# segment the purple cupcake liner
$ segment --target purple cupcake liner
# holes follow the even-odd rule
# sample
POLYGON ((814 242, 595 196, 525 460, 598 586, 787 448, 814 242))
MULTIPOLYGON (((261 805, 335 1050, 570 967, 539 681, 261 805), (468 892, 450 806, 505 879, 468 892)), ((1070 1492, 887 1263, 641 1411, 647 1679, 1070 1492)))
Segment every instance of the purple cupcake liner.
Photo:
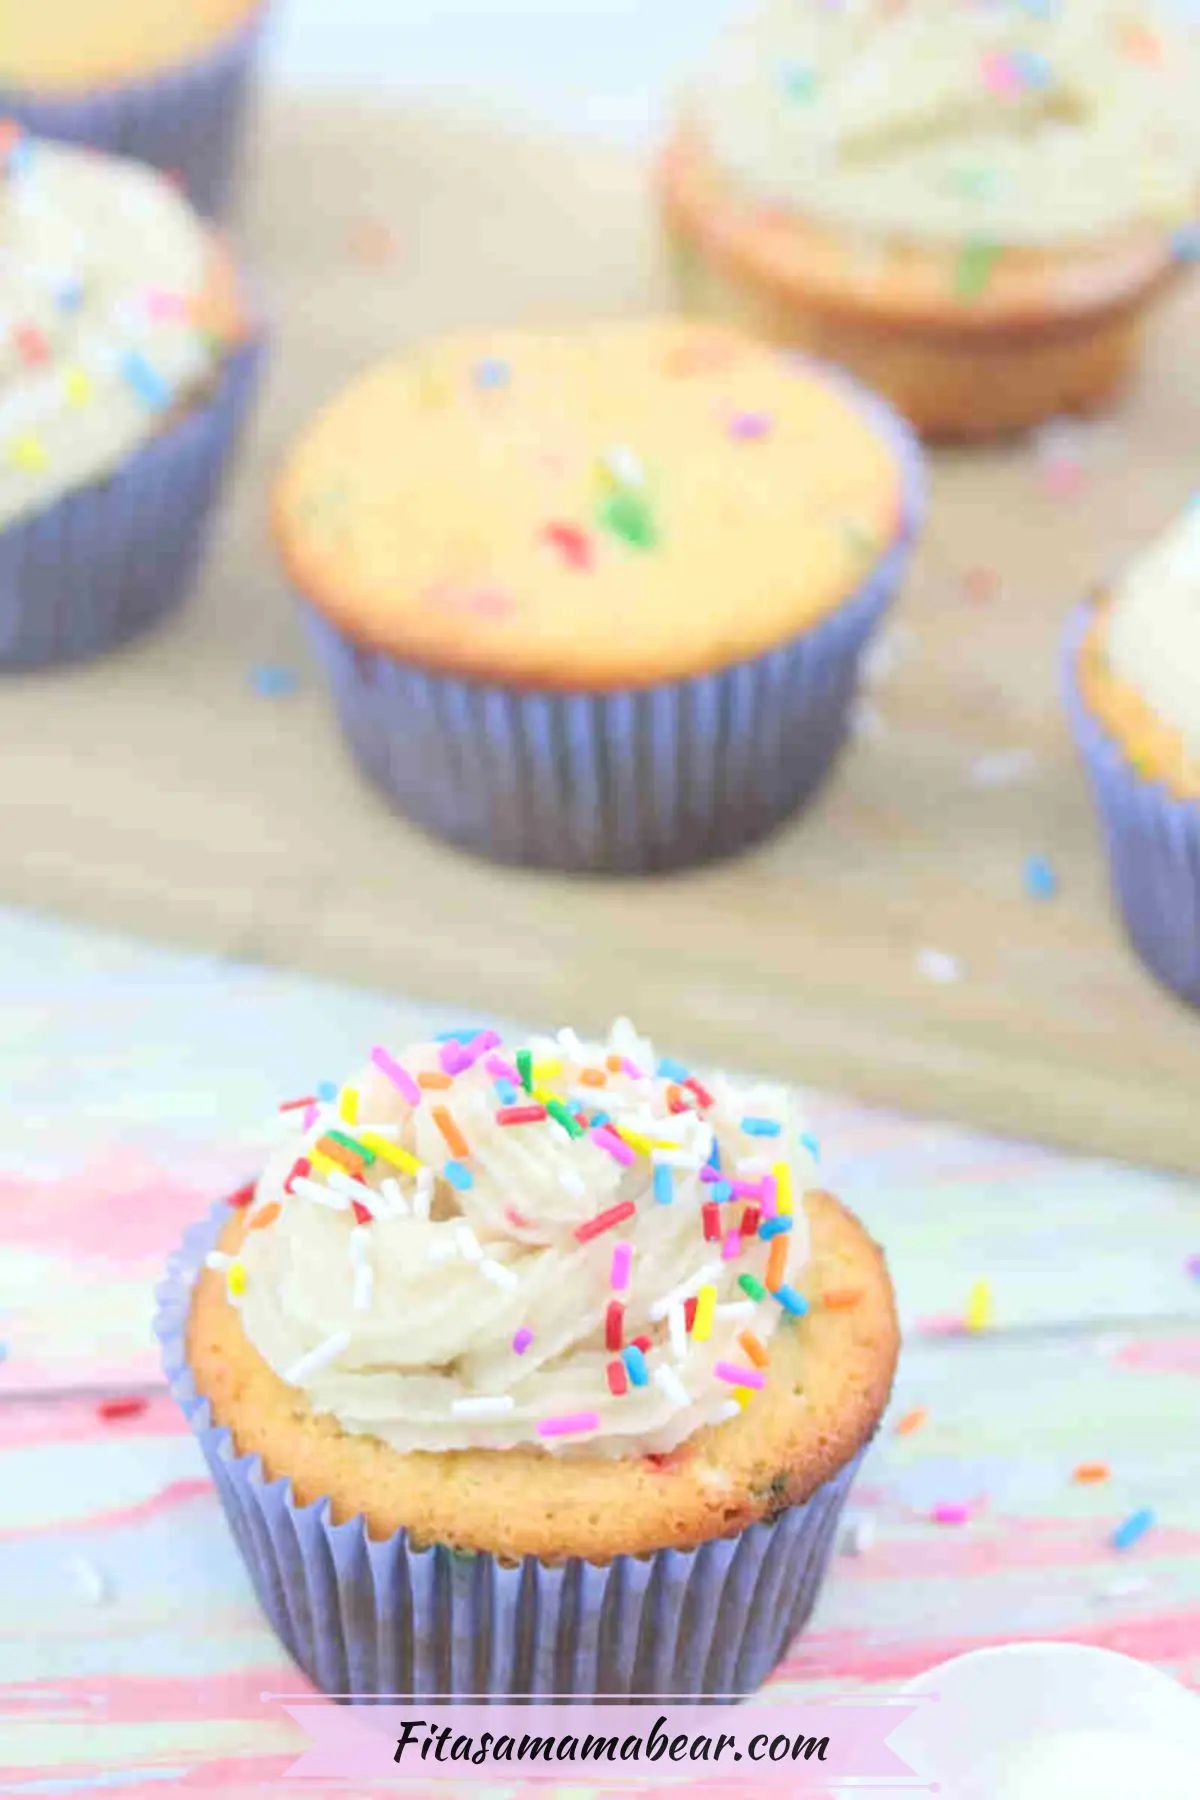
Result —
POLYGON ((901 526, 861 589, 815 626, 763 655, 713 673, 651 686, 602 692, 538 690, 457 678, 357 644, 308 603, 302 606, 309 639, 326 673, 343 732, 364 770, 409 819, 454 843, 503 862, 591 873, 658 872, 734 854, 770 832, 808 801, 832 766, 847 730, 861 655, 896 594, 923 511, 923 462, 915 436, 890 408, 838 371, 826 371, 892 447, 903 473, 901 526))
POLYGON ((751 1693, 770 1675, 812 1610, 833 1549, 839 1517, 862 1451, 804 1503, 728 1538, 712 1540, 694 1550, 617 1557, 604 1566, 574 1557, 552 1565, 531 1556, 509 1565, 488 1554, 458 1554, 444 1545, 414 1548, 403 1530, 380 1542, 368 1537, 362 1517, 333 1525, 328 1500, 299 1506, 286 1479, 267 1480, 258 1457, 238 1454, 227 1429, 213 1425, 208 1401, 198 1394, 186 1356, 185 1335, 193 1282, 231 1212, 222 1202, 186 1234, 159 1289, 155 1326, 169 1388, 200 1444, 260 1603, 289 1653, 316 1685, 331 1695, 416 1700, 730 1696, 751 1693))
POLYGON ((68 492, 45 509, 0 529, 0 671, 28 669, 89 658, 119 645, 169 613, 184 597, 196 566, 225 466, 253 394, 262 356, 261 341, 240 346, 226 358, 211 398, 192 407, 109 476, 68 492))
POLYGON ((1094 611, 1087 602, 1073 612, 1065 638, 1063 681, 1068 715, 1093 788, 1103 825, 1114 886, 1131 943, 1152 973, 1173 992, 1194 1006, 1200 1006, 1200 802, 1177 799, 1162 783, 1146 778, 1135 769, 1119 741, 1088 708, 1079 680, 1079 658, 1094 611))
POLYGON ((17 88, 0 88, 0 112, 34 134, 92 146, 102 151, 144 161, 180 178, 190 199, 206 216, 220 216, 230 190, 265 11, 260 7, 251 18, 205 53, 174 68, 79 95, 36 94, 17 88))

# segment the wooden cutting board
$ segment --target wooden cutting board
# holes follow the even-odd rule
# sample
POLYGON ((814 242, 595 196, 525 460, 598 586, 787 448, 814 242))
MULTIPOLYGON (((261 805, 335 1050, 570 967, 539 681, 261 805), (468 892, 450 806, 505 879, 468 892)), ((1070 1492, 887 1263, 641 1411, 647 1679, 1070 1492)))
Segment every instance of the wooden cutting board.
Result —
POLYGON ((1200 1169, 1200 1021, 1158 990, 1128 952, 1111 911, 1093 814, 1057 702, 1057 646, 1066 610, 1086 585, 1163 521, 1193 487, 1200 427, 1199 294, 1177 295, 1158 324, 1144 378, 1117 419, 1085 434, 1078 492, 1056 496, 1030 442, 936 457, 930 522, 861 734, 813 812, 754 854, 702 873, 633 883, 553 878, 478 864, 411 831, 358 778, 344 753, 270 555, 263 522, 264 485, 291 431, 356 367, 397 342, 441 327, 643 311, 667 303, 643 169, 632 155, 587 144, 517 138, 490 124, 342 102, 275 100, 265 106, 236 228, 277 328, 269 388, 199 589, 186 611, 150 640, 87 670, 7 680, 0 691, 0 898, 209 947, 229 955, 298 964, 444 1003, 456 1018, 474 1005, 513 1016, 597 1026, 622 1009, 680 1050, 939 1115, 1153 1163, 1200 1169), (301 687, 289 697, 262 698, 250 671, 264 662, 297 668, 301 687), (1040 902, 1025 892, 1025 863, 1049 857, 1059 892, 1040 902))

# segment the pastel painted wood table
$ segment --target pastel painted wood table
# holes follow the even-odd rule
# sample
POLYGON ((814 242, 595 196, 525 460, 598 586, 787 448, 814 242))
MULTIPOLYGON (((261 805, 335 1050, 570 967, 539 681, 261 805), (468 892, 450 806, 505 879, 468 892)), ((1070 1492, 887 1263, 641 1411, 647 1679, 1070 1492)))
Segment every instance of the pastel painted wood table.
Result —
POLYGON ((1111 911, 1095 820, 1058 706, 1057 644, 1074 599, 1179 505, 1193 484, 1200 397, 1195 355, 1200 289, 1178 295, 1152 338, 1145 376, 1118 417, 1065 446, 1018 444, 935 459, 930 522, 857 743, 810 815, 743 860, 680 878, 621 884, 536 877, 479 864, 413 832, 356 775, 338 738, 266 543, 265 488, 289 434, 356 368, 402 341, 448 327, 637 312, 667 304, 642 160, 617 148, 512 136, 494 126, 353 102, 272 101, 245 187, 240 236, 276 326, 274 367, 262 412, 194 603, 156 637, 92 668, 5 683, 0 718, 0 900, 406 992, 600 1027, 616 990, 690 1058, 722 1057, 915 1110, 1148 1163, 1200 1170, 1200 1021, 1157 990, 1126 949, 1111 911), (267 701, 253 687, 255 665, 298 671, 296 692, 267 701), (1049 858, 1059 891, 1041 902, 1025 891, 1028 860, 1049 858))
MULTIPOLYGON (((274 1697, 308 1691, 259 1614, 196 1447, 164 1390, 149 1335, 154 1284, 184 1226, 254 1169, 276 1100, 351 1067, 371 1045, 478 1019, 215 956, 174 954, 0 910, 0 1096, 0 1795, 137 1794, 160 1787, 231 1797, 259 1795, 302 1747, 274 1697), (105 1400, 145 1400, 134 1416, 105 1417, 105 1400)), ((1200 1247, 1200 1189, 1194 1181, 1060 1155, 813 1094, 811 1120, 827 1149, 825 1174, 886 1244, 908 1335, 895 1400, 854 1494, 846 1548, 836 1559, 813 1622, 770 1687, 780 1700, 848 1689, 883 1692, 959 1650, 1023 1638, 1057 1638, 1126 1650, 1200 1686, 1200 1283, 1187 1265, 1200 1247), (957 1328, 974 1283, 989 1284, 994 1323, 976 1335, 957 1328), (1157 1521, 1130 1551, 1111 1547, 1113 1528, 1145 1506, 1157 1521), (949 1528, 929 1516, 943 1502, 966 1504, 970 1521, 949 1528), (1077 1465, 1102 1462, 1112 1473, 1093 1485, 1072 1480, 1077 1465)), ((504 1800, 553 1800, 555 1789, 503 1785, 504 1800)), ((732 1783, 709 1790, 718 1798, 751 1791, 732 1783)))

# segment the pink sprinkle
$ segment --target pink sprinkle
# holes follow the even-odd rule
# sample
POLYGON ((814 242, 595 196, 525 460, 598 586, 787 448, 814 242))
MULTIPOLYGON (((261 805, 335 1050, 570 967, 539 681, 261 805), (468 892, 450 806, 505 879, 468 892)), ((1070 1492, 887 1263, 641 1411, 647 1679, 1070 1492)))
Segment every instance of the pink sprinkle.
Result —
POLYGON ((1200 1253, 1196 1253, 1188 1257, 1185 1266, 1185 1270, 1193 1279, 1200 1279, 1200 1253))
POLYGON ((1040 478, 1044 491, 1053 499, 1069 499, 1078 494, 1084 484, 1084 470, 1080 461, 1068 456, 1058 455, 1046 461, 1040 472, 1040 478))
POLYGON ((721 1380, 735 1386, 761 1389, 765 1387, 766 1380, 765 1373, 760 1370, 720 1361, 714 1365, 713 1373, 721 1380))
POLYGON ((306 1131, 310 1129, 317 1121, 319 1117, 319 1107, 315 1105, 310 1105, 305 1110, 302 1121, 302 1129, 306 1131))
POLYGON ((151 289, 146 291, 145 302, 147 311, 151 317, 157 320, 172 320, 186 317, 189 309, 187 297, 178 293, 162 289, 151 289))
POLYGON ((375 1046, 369 1054, 372 1062, 400 1092, 410 1105, 419 1105, 422 1097, 420 1088, 410 1074, 382 1046, 375 1046))
POLYGON ((489 1054, 486 1059, 484 1066, 486 1071, 495 1078, 509 1081, 513 1086, 521 1087, 521 1080, 520 1073, 514 1065, 503 1057, 495 1054, 489 1054))
POLYGON ((777 1213, 777 1197, 776 1182, 774 1176, 769 1175, 763 1178, 760 1202, 761 1211, 764 1219, 769 1219, 775 1217, 777 1213))
POLYGON ((591 1411, 547 1417, 538 1422, 537 1429, 539 1436, 550 1437, 579 1434, 599 1429, 600 1419, 598 1412, 591 1411))
POLYGON ((635 1080, 641 1080, 645 1078, 643 1072, 627 1057, 621 1056, 621 1068, 626 1075, 635 1080))
POLYGON ((517 1355, 523 1355, 534 1341, 534 1333, 529 1327, 523 1326, 516 1331, 512 1340, 512 1350, 517 1355))
POLYGON ((772 422, 768 414, 747 412, 735 414, 729 422, 729 433, 732 438, 742 441, 756 441, 768 436, 772 428, 772 422))
POLYGON ((732 1260, 740 1255, 743 1245, 740 1227, 727 1232, 722 1249, 722 1260, 732 1260))
POLYGON ((622 1240, 614 1245, 611 1266, 610 1284, 613 1292, 622 1292, 628 1287, 629 1283, 633 1252, 633 1247, 630 1242, 622 1240))
POLYGON ((772 1177, 764 1177, 757 1180, 742 1179, 729 1179, 728 1184, 733 1195, 752 1201, 760 1202, 764 1199, 768 1183, 772 1181, 772 1177))
POLYGON ((969 1505, 961 1502, 945 1502, 937 1505, 931 1511, 930 1518, 934 1523, 951 1526, 966 1524, 971 1517, 969 1505))
POLYGON ((1021 93, 1022 85, 1020 73, 1009 57, 1002 52, 993 50, 985 52, 981 59, 980 70, 981 77, 989 92, 1003 98, 1011 98, 1021 93))
POLYGON ((462 1072, 471 1065, 472 1059, 466 1046, 458 1039, 449 1039, 439 1047, 438 1059, 441 1068, 446 1075, 455 1076, 462 1072))
POLYGON ((635 1160, 635 1151, 606 1126, 598 1126, 591 1130, 590 1135, 593 1142, 606 1151, 622 1166, 631 1166, 635 1160))

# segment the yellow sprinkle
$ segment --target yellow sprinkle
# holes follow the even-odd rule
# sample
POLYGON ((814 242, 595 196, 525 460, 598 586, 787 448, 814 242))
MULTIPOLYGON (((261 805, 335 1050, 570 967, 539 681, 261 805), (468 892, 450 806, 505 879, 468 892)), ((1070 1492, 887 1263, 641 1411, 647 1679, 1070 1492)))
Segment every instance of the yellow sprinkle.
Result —
POLYGON ((717 1292, 715 1285, 707 1284, 699 1288, 692 1330, 692 1336, 695 1341, 708 1341, 713 1326, 717 1292))
POLYGON ((11 441, 8 447, 8 459, 13 466, 25 472, 36 473, 45 469, 48 465, 49 460, 43 441, 33 433, 25 433, 11 441))
POLYGON ((311 1169, 315 1173, 328 1175, 335 1172, 342 1174, 348 1173, 343 1165, 323 1153, 314 1149, 308 1152, 311 1169))
POLYGON ((414 1174, 424 1165, 415 1155, 378 1133, 371 1131, 360 1131, 357 1135, 357 1141, 366 1148, 374 1152, 376 1156, 405 1173, 414 1174))
POLYGON ((971 1288, 966 1305, 965 1320, 966 1330, 973 1332, 980 1332, 985 1330, 991 1325, 993 1316, 992 1296, 989 1283, 985 1280, 979 1280, 971 1288))
POLYGON ((345 1086, 340 1091, 338 1101, 339 1115, 344 1122, 355 1125, 358 1121, 359 1101, 358 1089, 350 1086, 345 1086))
POLYGON ((615 1126, 616 1134, 630 1147, 642 1155, 650 1155, 655 1145, 654 1140, 649 1139, 643 1135, 623 1126, 615 1126))
POLYGON ((562 1072, 563 1066, 562 1059, 549 1059, 545 1061, 535 1061, 531 1067, 531 1074, 534 1082, 544 1082, 551 1081, 562 1072))
POLYGON ((246 1287, 246 1269, 240 1260, 236 1260, 230 1264, 227 1273, 227 1286, 229 1295, 236 1298, 244 1294, 246 1287))
POLYGON ((773 1165, 772 1172, 776 1185, 777 1213, 787 1217, 793 1213, 793 1199, 790 1166, 785 1162, 780 1161, 773 1165))
POLYGON ((756 1392, 748 1387, 734 1387, 733 1397, 740 1408, 744 1411, 756 1392))
POLYGON ((94 390, 92 380, 83 369, 77 366, 73 366, 65 371, 63 380, 66 397, 69 403, 74 406, 81 406, 87 404, 93 396, 94 390))

